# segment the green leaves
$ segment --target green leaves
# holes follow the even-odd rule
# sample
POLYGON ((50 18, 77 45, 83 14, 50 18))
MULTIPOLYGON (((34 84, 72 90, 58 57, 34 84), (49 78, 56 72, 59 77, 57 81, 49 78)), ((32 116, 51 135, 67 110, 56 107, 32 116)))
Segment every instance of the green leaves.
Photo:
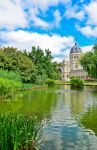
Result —
POLYGON ((2 69, 15 72, 19 72, 19 73, 21 77, 22 82, 27 83, 31 83, 40 82, 39 79, 40 81, 39 77, 40 79, 41 77, 41 81, 43 83, 45 78, 45 81, 47 78, 54 79, 58 79, 59 77, 59 73, 57 67, 58 69, 58 64, 54 62, 52 62, 52 56, 50 51, 48 50, 50 49, 46 49, 45 52, 39 47, 32 47, 32 51, 28 53, 27 52, 26 50, 22 51, 20 51, 15 48, 11 47, 6 47, 8 48, 0 48, 0 69, 2 69))
POLYGON ((43 51, 40 47, 34 48, 36 47, 32 47, 32 50, 29 54, 29 56, 37 67, 37 74, 38 78, 42 77, 44 78, 43 76, 45 75, 45 78, 57 79, 58 79, 59 75, 58 73, 59 73, 57 69, 57 65, 56 64, 52 62, 52 56, 50 51, 48 50, 50 49, 45 49, 45 52, 43 52, 43 51))
POLYGON ((90 76, 96 79, 97 77, 97 45, 96 45, 92 48, 94 49, 90 52, 85 53, 82 57, 80 61, 80 62, 84 69, 88 72, 89 76, 90 76))
POLYGON ((0 49, 0 68, 5 70, 19 72, 21 76, 22 81, 27 83, 31 82, 29 83, 35 82, 36 76, 36 68, 34 64, 31 60, 25 53, 26 52, 19 51, 16 49, 12 47, 7 47, 9 48, 4 48, 0 49))
POLYGON ((5 150, 17 150, 21 149, 26 150, 31 149, 35 149, 36 145, 37 147, 38 142, 37 135, 39 138, 38 132, 39 134, 40 127, 36 121, 36 120, 29 116, 21 114, 16 114, 8 113, 10 114, 2 113, 4 114, 0 114, 0 149, 5 150))
POLYGON ((70 81, 71 82, 71 86, 75 88, 83 88, 84 84, 83 80, 76 77, 72 77, 70 81))

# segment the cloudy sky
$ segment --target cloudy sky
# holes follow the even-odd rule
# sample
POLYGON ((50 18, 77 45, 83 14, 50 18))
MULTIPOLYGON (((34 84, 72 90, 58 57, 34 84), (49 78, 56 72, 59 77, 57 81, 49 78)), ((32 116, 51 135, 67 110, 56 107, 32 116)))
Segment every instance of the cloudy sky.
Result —
POLYGON ((30 51, 32 46, 39 46, 44 49, 49 48, 53 54, 54 60, 61 61, 63 58, 68 56, 71 47, 74 45, 75 41, 79 44, 83 51, 84 52, 88 51, 92 49, 92 45, 95 43, 97 36, 97 0, 0 0, 0 45, 3 46, 12 46, 16 47, 20 49, 27 49, 27 51, 30 51))

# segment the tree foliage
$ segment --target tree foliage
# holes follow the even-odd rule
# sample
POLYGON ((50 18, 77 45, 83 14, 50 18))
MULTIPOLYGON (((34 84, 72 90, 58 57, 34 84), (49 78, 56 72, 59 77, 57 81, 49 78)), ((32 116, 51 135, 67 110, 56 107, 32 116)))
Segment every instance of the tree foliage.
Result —
POLYGON ((45 52, 43 52, 43 51, 40 47, 34 48, 36 47, 32 47, 32 50, 29 54, 29 56, 37 67, 38 72, 37 73, 37 74, 42 76, 45 75, 48 77, 46 78, 57 79, 59 78, 58 72, 58 68, 57 70, 58 66, 57 68, 58 64, 54 62, 52 62, 52 60, 53 58, 50 51, 48 50, 50 49, 45 49, 45 52))
POLYGON ((71 83, 71 87, 76 88, 83 88, 84 84, 83 80, 76 77, 72 77, 70 81, 71 83))
POLYGON ((81 58, 80 62, 84 69, 88 72, 89 76, 93 77, 93 78, 97 79, 97 46, 96 44, 93 48, 93 50, 84 54, 81 58))
POLYGON ((22 51, 18 51, 16 48, 10 47, 6 47, 8 48, 4 48, 0 49, 0 69, 2 69, 10 71, 16 71, 20 72, 21 77, 23 82, 34 82, 35 78, 36 69, 34 64, 30 59, 30 58, 25 55, 22 51))
POLYGON ((31 53, 30 51, 29 54, 26 50, 22 51, 20 51, 15 48, 11 47, 6 47, 8 48, 0 48, 0 69, 2 69, 10 71, 18 72, 20 74, 22 81, 23 82, 28 83, 32 83, 36 82, 39 83, 46 82, 47 77, 48 78, 53 79, 57 79, 59 78, 58 65, 56 62, 52 62, 52 58, 53 59, 50 51, 48 50, 50 49, 46 49, 45 52, 39 47, 32 47, 31 53))

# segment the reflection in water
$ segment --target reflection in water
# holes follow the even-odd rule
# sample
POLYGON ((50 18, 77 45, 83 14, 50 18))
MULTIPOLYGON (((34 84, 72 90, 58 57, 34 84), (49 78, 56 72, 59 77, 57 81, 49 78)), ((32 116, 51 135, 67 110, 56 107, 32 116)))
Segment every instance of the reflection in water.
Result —
POLYGON ((85 128, 93 130, 90 132, 94 131, 97 137, 97 106, 95 106, 90 108, 87 110, 88 111, 84 113, 80 121, 85 127, 85 128))
POLYGON ((9 112, 24 113, 29 114, 33 116, 37 116, 38 120, 41 121, 43 120, 42 139, 42 144, 40 145, 40 149, 43 150, 97 150, 97 126, 96 128, 97 120, 97 116, 96 118, 97 112, 97 95, 94 89, 90 87, 85 87, 83 91, 77 90, 72 90, 71 91, 70 86, 58 86, 58 87, 42 90, 37 90, 30 92, 23 92, 20 94, 18 94, 17 98, 9 102, 0 102, 0 112, 9 112), (91 132, 92 129, 95 133, 91 132))

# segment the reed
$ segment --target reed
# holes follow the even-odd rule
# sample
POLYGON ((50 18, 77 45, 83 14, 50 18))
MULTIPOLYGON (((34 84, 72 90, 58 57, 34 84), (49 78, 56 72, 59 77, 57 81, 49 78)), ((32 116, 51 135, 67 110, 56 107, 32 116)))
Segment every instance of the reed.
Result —
POLYGON ((21 82, 22 80, 19 72, 10 71, 6 70, 0 69, 0 76, 1 78, 5 78, 11 80, 17 81, 21 82))
POLYGON ((39 130, 40 128, 36 121, 36 120, 29 116, 22 114, 11 114, 13 113, 5 114, 4 113, 0 115, 0 150, 35 150, 37 149, 39 134, 39 130))

